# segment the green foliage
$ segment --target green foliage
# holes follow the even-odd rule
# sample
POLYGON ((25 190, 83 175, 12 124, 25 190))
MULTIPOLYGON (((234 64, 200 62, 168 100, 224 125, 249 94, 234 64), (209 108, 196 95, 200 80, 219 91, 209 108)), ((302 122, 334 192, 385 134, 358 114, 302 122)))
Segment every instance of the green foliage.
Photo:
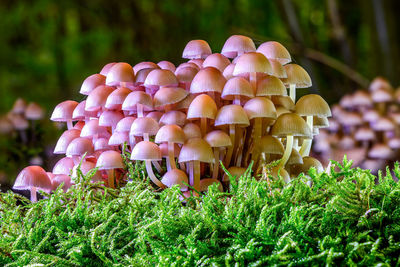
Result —
POLYGON ((143 166, 129 166, 129 183, 119 190, 106 188, 99 184, 90 184, 90 172, 85 178, 80 171, 75 179, 78 183, 65 194, 60 188, 53 194, 34 204, 12 193, 0 194, 0 265, 15 266, 38 264, 49 266, 214 266, 285 266, 336 265, 391 266, 400 265, 400 187, 392 175, 400 177, 399 163, 395 167, 392 174, 388 169, 385 175, 381 173, 376 178, 367 170, 351 168, 351 163, 345 159, 342 164, 337 163, 326 173, 318 173, 312 168, 307 176, 303 174, 283 187, 280 180, 270 178, 257 181, 248 172, 236 181, 232 178, 229 192, 219 192, 216 186, 212 186, 207 194, 200 197, 190 197, 184 204, 179 200, 180 192, 178 186, 156 193, 144 175, 143 166), (312 187, 306 185, 311 177, 312 187))

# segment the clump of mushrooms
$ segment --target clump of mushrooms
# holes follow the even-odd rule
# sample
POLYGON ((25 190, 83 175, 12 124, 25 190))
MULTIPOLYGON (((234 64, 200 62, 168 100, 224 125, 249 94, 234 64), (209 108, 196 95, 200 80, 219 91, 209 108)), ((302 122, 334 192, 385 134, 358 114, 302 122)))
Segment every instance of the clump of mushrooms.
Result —
POLYGON ((230 184, 219 165, 221 161, 234 176, 242 175, 252 161, 254 174, 257 178, 263 164, 276 160, 281 160, 274 173, 285 173, 285 182, 292 172, 307 171, 307 166, 302 166, 302 157, 308 157, 313 136, 321 127, 326 127, 330 111, 326 102, 318 95, 306 95, 296 102, 296 89, 311 87, 311 78, 301 66, 291 63, 291 56, 282 44, 272 41, 263 43, 257 48, 251 38, 240 35, 233 35, 227 39, 220 53, 213 53, 207 42, 203 40, 190 40, 183 51, 183 57, 187 61, 177 66, 168 61, 152 62, 140 62, 133 66, 125 62, 108 63, 101 71, 86 78, 79 92, 88 97, 80 103, 70 100, 60 103, 53 112, 52 120, 65 123, 68 128, 61 137, 54 152, 67 155, 56 169, 58 175, 71 173, 82 160, 82 155, 87 154, 82 164, 91 164, 98 167, 107 186, 114 187, 123 173, 121 153, 124 143, 131 153, 131 160, 144 162, 149 178, 159 189, 178 185, 182 191, 193 191, 185 194, 195 194, 207 190, 208 186, 217 183, 220 190, 230 184), (298 159, 291 158, 291 154, 297 155, 298 159))

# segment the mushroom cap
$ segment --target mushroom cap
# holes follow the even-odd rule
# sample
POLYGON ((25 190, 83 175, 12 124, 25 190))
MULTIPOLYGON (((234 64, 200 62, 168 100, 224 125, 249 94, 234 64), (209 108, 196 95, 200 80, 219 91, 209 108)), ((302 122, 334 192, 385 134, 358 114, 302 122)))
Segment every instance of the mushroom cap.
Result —
POLYGON ((379 111, 373 110, 375 109, 371 109, 369 110, 368 110, 362 113, 362 119, 366 121, 371 123, 376 121, 378 120, 380 116, 378 112, 379 111))
POLYGON ((77 107, 78 103, 78 102, 70 100, 68 100, 60 103, 55 107, 50 119, 50 120, 60 122, 65 122, 69 120, 72 120, 72 117, 74 109, 77 107))
POLYGON ((290 87, 290 84, 295 84, 297 88, 307 88, 312 86, 312 82, 310 77, 308 73, 300 66, 296 64, 288 64, 284 66, 288 77, 282 80, 286 87, 290 87))
POLYGON ((86 102, 86 100, 83 100, 76 106, 72 114, 72 119, 75 120, 85 120, 86 117, 97 117, 97 111, 94 111, 90 112, 85 110, 86 102))
POLYGON ((118 109, 120 110, 124 101, 128 95, 132 92, 129 88, 124 87, 120 87, 115 90, 108 95, 105 105, 105 108, 110 109, 118 109))
POLYGON ((261 53, 266 57, 269 59, 273 59, 279 62, 283 65, 291 62, 291 57, 288 51, 283 45, 278 42, 274 41, 263 42, 257 49, 257 52, 261 53))
POLYGON ((103 111, 99 118, 99 126, 114 127, 115 127, 120 120, 124 118, 124 115, 119 111, 118 111, 107 110, 103 111))
POLYGON ((0 116, 0 135, 5 134, 7 134, 11 133, 14 129, 13 124, 9 118, 6 117, 8 116, 0 116))
POLYGON ((230 138, 228 134, 221 130, 213 130, 205 135, 204 140, 212 147, 218 147, 216 148, 223 147, 228 147, 232 146, 232 143, 230 138))
POLYGON ((131 65, 127 63, 121 62, 114 64, 110 69, 107 74, 106 81, 106 85, 111 86, 116 86, 120 84, 122 82, 130 84, 133 84, 135 81, 135 77, 133 69, 131 65))
POLYGON ((159 123, 159 122, 161 118, 164 114, 163 112, 157 111, 151 111, 153 112, 149 112, 146 116, 147 117, 153 118, 155 120, 159 123))
POLYGON ((224 86, 226 82, 225 78, 219 70, 213 67, 208 67, 199 71, 195 76, 192 81, 190 88, 190 93, 195 94, 197 94, 209 92, 214 92, 221 93, 224 86))
POLYGON ((185 134, 186 139, 188 140, 189 139, 196 138, 200 138, 202 137, 201 133, 201 129, 200 128, 197 124, 193 123, 189 123, 185 125, 184 124, 183 130, 185 134))
POLYGON ((59 174, 64 174, 68 175, 70 174, 73 167, 74 167, 74 163, 72 159, 73 158, 65 157, 63 158, 62 158, 55 164, 53 168, 52 173, 56 175, 59 174))
POLYGON ((192 59, 205 58, 211 54, 212 53, 211 49, 209 45, 206 41, 202 40, 190 40, 186 45, 183 51, 182 58, 188 59, 192 59))
POLYGON ((221 72, 223 72, 227 66, 231 63, 229 59, 223 55, 219 53, 215 53, 210 55, 204 60, 203 64, 203 68, 209 67, 213 67, 218 69, 221 72))
POLYGON ((378 120, 372 123, 371 124, 371 128, 375 130, 376 131, 391 131, 395 129, 395 125, 393 121, 389 118, 385 117, 380 117, 378 120))
POLYGON ((168 61, 161 61, 156 64, 162 69, 170 70, 171 72, 175 72, 176 68, 174 64, 168 61))
POLYGON ((285 69, 283 65, 277 60, 273 59, 268 59, 271 65, 273 74, 272 75, 278 78, 287 78, 287 74, 285 69))
POLYGON ((99 167, 99 170, 104 170, 120 168, 124 168, 124 165, 122 157, 120 153, 116 151, 112 150, 108 150, 101 153, 97 160, 96 167, 99 167))
POLYGON ((310 168, 314 167, 318 173, 323 172, 324 170, 323 166, 319 160, 313 157, 309 156, 305 156, 304 158, 303 156, 303 164, 295 167, 297 175, 298 174, 300 174, 302 172, 306 174, 307 174, 310 168))
POLYGON ((148 74, 144 83, 144 86, 152 88, 156 88, 162 86, 171 86, 173 87, 178 85, 178 81, 176 77, 172 71, 165 69, 154 69, 148 74))
POLYGON ((343 150, 347 150, 352 149, 356 146, 356 142, 354 138, 352 136, 346 135, 342 137, 337 144, 338 147, 343 150))
POLYGON ((196 59, 191 59, 187 62, 190 63, 192 63, 198 66, 199 69, 203 68, 203 65, 204 59, 198 58, 196 59))
POLYGON ((388 142, 388 146, 392 149, 400 149, 400 138, 398 137, 393 137, 395 138, 391 138, 388 142))
POLYGON ((292 148, 292 150, 288 160, 286 163, 286 165, 303 164, 303 159, 299 152, 296 149, 292 148))
POLYGON ((113 66, 117 63, 115 62, 110 62, 112 63, 108 63, 101 69, 100 74, 106 76, 111 68, 113 66))
POLYGON ((68 146, 66 152, 67 157, 74 156, 81 156, 85 154, 86 152, 89 157, 94 151, 94 147, 92 142, 91 139, 82 137, 78 137, 71 141, 68 146))
POLYGON ((254 91, 250 83, 245 78, 241 77, 231 77, 226 83, 222 91, 221 98, 225 100, 233 100, 237 96, 243 97, 247 99, 250 98, 254 97, 254 91))
POLYGON ((353 95, 353 105, 360 107, 363 106, 363 107, 372 105, 372 99, 370 95, 367 91, 361 90, 357 90, 353 95))
POLYGON ((36 103, 32 102, 28 104, 25 110, 25 117, 29 120, 38 120, 43 119, 45 113, 43 108, 39 105, 36 103))
POLYGON ((373 102, 377 103, 390 102, 394 101, 393 92, 393 90, 391 89, 383 88, 379 88, 373 91, 372 90, 371 97, 373 102))
POLYGON ((257 80, 257 86, 256 95, 259 96, 271 96, 278 95, 287 96, 287 90, 283 83, 279 78, 272 76, 264 76, 257 80))
POLYGON ((363 122, 360 114, 356 112, 344 112, 341 117, 338 118, 339 122, 343 125, 348 126, 356 126, 362 124, 363 122))
MULTIPOLYGON (((80 165, 80 171, 81 171, 83 175, 87 175, 92 169, 96 168, 96 164, 90 161, 83 161, 80 165)), ((97 171, 91 178, 92 182, 98 182, 103 181, 102 175, 101 175, 100 171, 97 171)), ((76 165, 72 167, 72 177, 76 177, 78 176, 77 171, 79 164, 76 165)))
POLYGON ((138 63, 134 66, 133 67, 134 74, 137 75, 138 72, 143 69, 158 69, 160 68, 156 63, 147 61, 145 62, 140 62, 138 63))
POLYGON ((160 128, 155 137, 155 143, 158 143, 169 142, 181 144, 185 143, 185 138, 186 140, 185 134, 181 127, 177 125, 165 125, 160 128))
POLYGON ((385 89, 392 89, 392 87, 388 80, 382 77, 378 76, 379 77, 374 78, 374 80, 370 83, 369 90, 370 91, 372 92, 378 89, 384 88, 385 89))
POLYGON ((273 167, 269 173, 272 177, 277 178, 280 176, 284 181, 285 183, 289 183, 290 181, 290 176, 286 169, 283 168, 279 166, 275 166, 277 167, 273 167))
POLYGON ((315 94, 309 94, 301 97, 298 100, 295 105, 295 112, 301 116, 312 116, 325 117, 329 117, 331 116, 331 112, 329 106, 325 100, 320 96, 315 94))
POLYGON ((113 147, 109 145, 109 139, 107 138, 98 138, 93 142, 94 144, 94 151, 99 152, 101 152, 107 150, 111 150, 112 148, 113 147))
POLYGON ((106 103, 108 96, 114 91, 113 87, 101 85, 101 86, 96 87, 95 89, 91 91, 86 100, 85 110, 88 111, 97 111, 104 107, 106 103))
POLYGON ((200 180, 200 192, 204 192, 208 191, 208 187, 209 187, 214 184, 218 184, 218 190, 222 192, 223 191, 223 187, 221 182, 217 179, 213 178, 204 178, 200 180))
POLYGON ((86 137, 91 138, 97 135, 99 137, 104 137, 109 136, 109 134, 106 127, 102 126, 99 125, 99 120, 97 119, 92 119, 84 125, 80 133, 81 138, 82 137, 86 137))
POLYGON ((135 85, 143 85, 148 75, 152 70, 160 68, 157 65, 157 68, 147 68, 139 70, 135 75, 135 85))
POLYGON ((262 136, 258 144, 253 144, 255 145, 254 149, 259 152, 268 154, 272 154, 283 155, 284 153, 284 149, 283 145, 279 140, 279 139, 273 136, 269 135, 264 135, 266 136, 262 136))
POLYGON ((29 123, 23 115, 11 113, 8 113, 7 117, 10 121, 15 129, 18 130, 25 130, 29 128, 29 123))
POLYGON ((11 108, 11 113, 18 114, 23 114, 25 111, 25 107, 26 109, 27 104, 25 100, 21 98, 18 98, 14 103, 12 109, 11 108))
POLYGON ((250 52, 242 55, 237 59, 235 67, 233 73, 233 75, 246 75, 249 73, 265 73, 271 75, 273 74, 273 71, 271 65, 268 60, 263 54, 255 52, 250 52))
POLYGON ((101 74, 93 74, 86 78, 82 84, 80 91, 81 94, 85 95, 89 95, 92 90, 101 85, 105 85, 106 78, 107 77, 101 74))
POLYGON ((241 54, 249 52, 253 52, 257 50, 256 49, 254 42, 248 37, 241 35, 231 35, 226 41, 222 49, 221 54, 227 57, 228 58, 234 58, 241 54))
POLYGON ((198 72, 201 69, 198 64, 188 61, 190 62, 186 62, 182 63, 176 68, 175 73, 179 72, 180 70, 181 69, 189 67, 194 69, 198 72))
POLYGON ((53 153, 56 154, 65 154, 65 153, 67 150, 68 145, 75 139, 79 137, 80 137, 81 131, 76 129, 69 129, 71 130, 66 130, 60 137, 57 142, 53 153))
POLYGON ((111 136, 108 141, 108 145, 111 146, 117 146, 125 143, 125 142, 129 143, 129 132, 119 132, 115 131, 111 136))
POLYGON ((290 135, 300 137, 312 138, 312 132, 310 128, 302 118, 298 114, 292 113, 287 113, 279 116, 276 121, 271 130, 271 135, 276 136, 280 138, 290 135))
POLYGON ((246 102, 245 106, 244 104, 244 109, 247 114, 247 115, 250 120, 254 118, 263 118, 276 119, 277 117, 276 110, 274 105, 271 100, 265 97, 255 97, 246 102))
POLYGON ((63 174, 57 174, 51 179, 52 185, 52 190, 56 190, 61 183, 65 183, 64 184, 62 188, 65 193, 72 185, 71 177, 69 175, 63 174))
POLYGON ((167 112, 162 115, 159 121, 160 125, 167 125, 174 124, 182 127, 186 122, 186 115, 184 112, 173 110, 167 112))
POLYGON ((167 105, 174 104, 185 99, 188 94, 189 93, 185 90, 181 88, 177 87, 176 88, 170 87, 163 87, 156 92, 153 98, 154 103, 154 107, 162 107, 167 105))
POLYGON ((137 106, 138 104, 142 104, 147 110, 151 110, 153 107, 153 103, 152 99, 150 95, 142 91, 133 91, 126 97, 122 105, 122 110, 129 111, 135 111, 137 110, 137 106))
MULTIPOLYGON (((235 178, 236 178, 236 180, 240 177, 246 172, 246 168, 239 167, 233 166, 227 169, 227 170, 230 175, 235 178)), ((225 172, 222 179, 222 182, 230 182, 229 177, 225 172)))
POLYGON ((195 94, 189 94, 187 97, 178 103, 176 104, 175 109, 178 110, 187 110, 189 107, 191 103, 196 96, 195 94))
POLYGON ((190 119, 197 119, 202 118, 215 119, 217 112, 218 109, 216 104, 214 100, 209 96, 205 94, 201 94, 201 95, 196 96, 191 103, 188 109, 187 114, 187 118, 190 119))
POLYGON ((294 111, 295 109, 295 105, 291 97, 287 96, 276 95, 271 97, 271 101, 273 102, 277 109, 280 105, 281 106, 290 111, 294 111))
POLYGON ((117 132, 129 132, 132 124, 133 122, 136 118, 134 117, 123 117, 117 124, 115 130, 117 132))
POLYGON ((218 112, 215 119, 215 126, 232 125, 237 125, 240 127, 246 127, 250 125, 249 119, 244 109, 239 105, 227 105, 221 107, 218 112))
POLYGON ((394 154, 392 149, 386 144, 378 143, 377 143, 372 146, 368 153, 368 157, 376 159, 389 159, 393 158, 394 154))
POLYGON ((130 133, 130 135, 135 136, 143 136, 143 134, 147 133, 151 136, 152 136, 156 135, 159 129, 159 126, 157 122, 153 118, 147 117, 139 117, 141 118, 136 118, 133 122, 131 126, 130 133))
POLYGON ((28 166, 21 171, 17 177, 13 186, 14 189, 18 189, 23 190, 30 189, 31 187, 35 187, 41 189, 45 191, 49 191, 52 189, 52 185, 51 181, 46 172, 42 167, 38 166, 28 166))
POLYGON ((371 141, 375 139, 376 137, 375 132, 371 129, 368 127, 361 127, 359 128, 358 128, 354 135, 354 138, 358 141, 371 141))
POLYGON ((131 160, 161 160, 161 151, 160 149, 155 143, 147 141, 142 141, 138 143, 137 143, 134 147, 131 154, 131 160))
POLYGON ((234 63, 229 64, 225 69, 224 68, 223 75, 227 80, 233 77, 234 77, 233 74, 234 68, 235 70, 235 66, 236 64, 234 63))
POLYGON ((187 185, 189 184, 187 174, 181 170, 177 169, 171 169, 163 175, 161 182, 168 187, 171 187, 175 185, 179 185, 181 190, 183 191, 187 191, 188 190, 188 186, 187 185))
POLYGON ((178 160, 179 163, 193 161, 197 161, 209 163, 214 163, 214 157, 212 149, 210 145, 204 140, 200 138, 194 138, 186 141, 186 143, 182 146, 181 151, 179 155, 178 160))
POLYGON ((175 70, 175 74, 177 78, 180 83, 191 83, 193 79, 198 72, 198 69, 197 69, 193 67, 178 67, 176 71, 175 70))

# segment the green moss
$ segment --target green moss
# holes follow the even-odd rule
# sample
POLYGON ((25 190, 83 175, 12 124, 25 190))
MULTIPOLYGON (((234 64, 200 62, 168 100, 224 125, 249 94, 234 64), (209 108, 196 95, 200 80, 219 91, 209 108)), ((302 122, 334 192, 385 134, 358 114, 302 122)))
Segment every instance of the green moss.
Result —
MULTIPOLYGON (((358 265, 371 266, 377 264, 391 266, 400 265, 400 185, 393 180, 390 171, 375 177, 369 171, 351 167, 351 163, 345 160, 342 164, 336 163, 337 172, 332 168, 331 173, 317 174, 313 168, 308 172, 313 182, 313 187, 306 186, 307 178, 302 174, 284 187, 281 182, 270 178, 258 181, 248 174, 231 184, 230 193, 220 193, 215 186, 203 198, 190 198, 184 206, 180 200, 178 187, 155 193, 144 173, 142 165, 130 166, 130 182, 119 190, 107 189, 98 184, 89 184, 90 176, 76 178, 81 182, 66 193, 61 190, 34 204, 12 193, 0 194, 0 265, 17 266, 36 264, 51 266, 147 266, 152 265, 171 266, 244 266, 287 265, 296 266, 325 265, 329 266, 344 265, 358 265)), ((392 173, 400 178, 400 169, 397 163, 392 173)))

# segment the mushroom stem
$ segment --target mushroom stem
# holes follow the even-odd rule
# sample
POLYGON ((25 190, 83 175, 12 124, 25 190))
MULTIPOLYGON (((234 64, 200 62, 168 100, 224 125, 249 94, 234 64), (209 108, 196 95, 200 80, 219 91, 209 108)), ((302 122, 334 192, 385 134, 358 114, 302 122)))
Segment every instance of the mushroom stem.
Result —
POLYGON ((33 186, 33 187, 30 188, 30 198, 31 202, 37 202, 37 188, 33 186))
POLYGON ((236 160, 236 166, 239 167, 241 166, 242 158, 243 158, 244 142, 244 136, 246 132, 246 130, 241 128, 238 129, 240 129, 239 136, 237 151, 236 160))
POLYGON ((178 168, 176 166, 174 154, 174 143, 172 142, 168 142, 168 160, 169 164, 168 164, 170 167, 171 168, 167 170, 169 171, 170 169, 174 169, 178 168))
POLYGON ((257 88, 257 73, 255 72, 250 72, 249 77, 250 83, 253 89, 254 94, 256 94, 257 88))
POLYGON ((201 132, 203 138, 206 134, 207 132, 207 118, 201 118, 201 132))
POLYGON ((240 96, 239 95, 235 95, 235 96, 233 100, 233 104, 237 105, 241 105, 240 96))
POLYGON ((230 165, 230 163, 232 156, 235 145, 235 125, 230 124, 229 127, 230 138, 232 143, 232 146, 229 147, 227 153, 226 152, 225 162, 225 166, 228 168, 230 165))
POLYGON ((152 168, 151 160, 145 160, 146 169, 147 173, 149 176, 152 182, 154 183, 161 188, 166 188, 166 187, 155 175, 152 168))
POLYGON ((144 117, 143 114, 143 104, 139 103, 137 103, 137 113, 138 117, 144 117))
POLYGON ((288 135, 286 139, 286 146, 284 154, 281 159, 280 163, 279 163, 278 167, 284 167, 289 158, 291 154, 293 143, 293 135, 288 135))
POLYGON ((68 120, 67 121, 67 129, 69 130, 73 128, 73 124, 71 119, 70 119, 68 120))
POLYGON ((115 174, 114 169, 108 169, 110 170, 106 170, 107 175, 108 179, 108 186, 111 188, 115 188, 114 182, 115 174))
MULTIPOLYGON (((312 143, 312 137, 311 139, 307 139, 303 140, 303 143, 301 147, 299 152, 302 157, 307 156, 309 155, 312 143)), ((307 123, 311 130, 312 128, 313 130, 313 116, 307 116, 307 123)))
POLYGON ((214 148, 214 157, 215 161, 213 167, 213 171, 212 178, 216 179, 218 178, 219 168, 219 150, 221 149, 217 148, 214 148))
POLYGON ((255 118, 254 121, 253 141, 254 146, 253 147, 252 155, 251 160, 255 161, 258 155, 258 150, 253 148, 258 145, 260 138, 261 140, 262 130, 262 118, 255 118))
POLYGON ((299 151, 299 147, 298 142, 299 141, 298 138, 294 138, 293 144, 293 148, 298 151, 299 151))
POLYGON ((294 103, 296 103, 296 84, 290 84, 290 90, 289 94, 294 103))
POLYGON ((193 187, 195 190, 199 192, 200 190, 200 161, 193 161, 193 187))
POLYGON ((149 134, 147 133, 143 133, 143 140, 145 141, 149 141, 149 134))

